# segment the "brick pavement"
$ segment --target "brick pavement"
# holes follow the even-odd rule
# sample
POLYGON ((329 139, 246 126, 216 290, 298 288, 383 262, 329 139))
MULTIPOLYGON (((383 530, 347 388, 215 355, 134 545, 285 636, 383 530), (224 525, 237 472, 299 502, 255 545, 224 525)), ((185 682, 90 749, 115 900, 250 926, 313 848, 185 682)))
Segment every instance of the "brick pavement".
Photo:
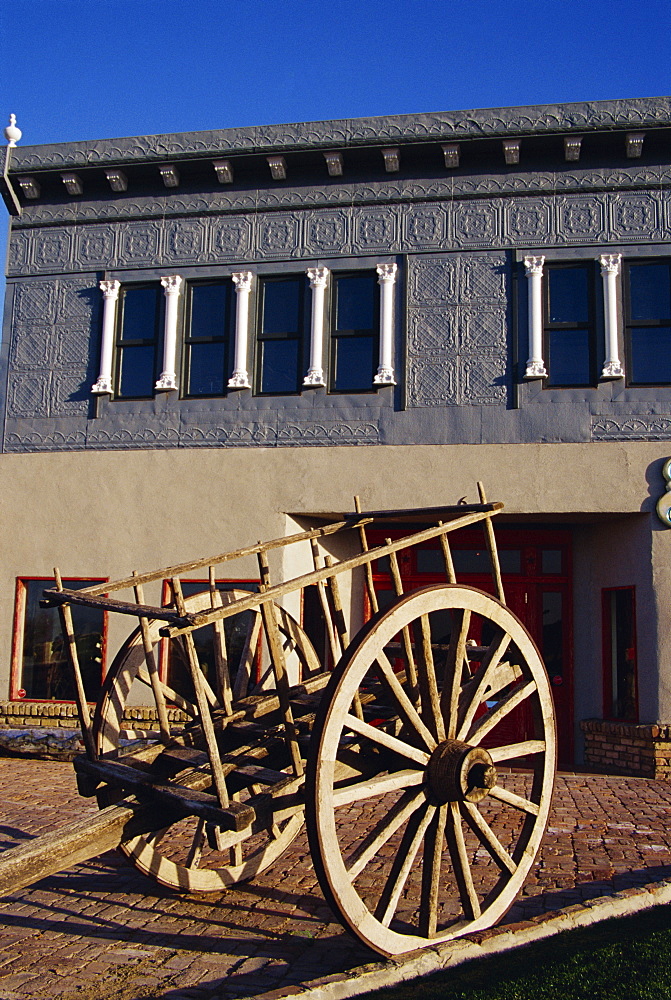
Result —
MULTIPOLYGON (((310 862, 305 835, 301 834, 275 866, 253 883, 211 896, 176 895, 144 877, 114 852, 0 901, 0 997, 4 1000, 76 1000, 218 1000, 254 996, 348 970, 370 963, 373 955, 342 932, 323 899, 310 862)), ((559 777, 548 834, 539 862, 505 921, 518 927, 545 913, 595 899, 607 893, 671 877, 671 786, 643 779, 571 774, 559 777)), ((0 758, 0 850, 96 808, 77 795, 72 767, 68 763, 0 758)))

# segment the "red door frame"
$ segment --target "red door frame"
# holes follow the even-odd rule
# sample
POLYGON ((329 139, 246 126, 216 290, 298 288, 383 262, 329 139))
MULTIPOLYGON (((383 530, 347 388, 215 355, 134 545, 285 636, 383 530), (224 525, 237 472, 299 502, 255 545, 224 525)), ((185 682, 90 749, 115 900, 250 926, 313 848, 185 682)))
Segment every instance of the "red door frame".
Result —
MULTIPOLYGON (((571 530, 559 528, 496 527, 497 545, 502 561, 503 584, 508 606, 522 620, 544 656, 550 673, 557 718, 560 766, 568 767, 573 765, 573 655, 571 530), (543 597, 550 594, 558 594, 561 608, 561 649, 549 650, 550 632, 543 629, 543 611, 551 613, 552 601, 543 597), (544 552, 561 554, 551 557, 543 557, 544 552), (517 572, 517 553, 519 553, 519 568, 517 572), (543 572, 544 568, 557 570, 543 572)), ((487 556, 483 561, 487 572, 460 572, 458 553, 467 550, 471 553, 487 551, 482 529, 464 529, 449 538, 457 569, 457 581, 496 594, 487 556)), ((418 550, 440 550, 439 541, 432 541, 407 551, 399 561, 404 587, 408 590, 444 581, 445 576, 437 559, 436 572, 421 572, 418 568, 418 550)), ((386 536, 400 537, 408 531, 369 531, 370 545, 383 543, 386 536)), ((389 574, 374 567, 374 582, 384 590, 390 586, 389 574)))

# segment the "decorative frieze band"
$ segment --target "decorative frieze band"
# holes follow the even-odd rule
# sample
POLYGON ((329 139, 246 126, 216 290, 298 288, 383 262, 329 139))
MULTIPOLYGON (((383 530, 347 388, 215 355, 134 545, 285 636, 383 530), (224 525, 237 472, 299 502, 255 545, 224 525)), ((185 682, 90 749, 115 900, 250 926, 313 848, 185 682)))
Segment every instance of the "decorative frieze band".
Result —
POLYGON ((607 193, 558 194, 554 197, 517 196, 448 201, 430 200, 419 203, 369 206, 337 206, 240 214, 202 214, 202 201, 191 217, 105 222, 101 212, 92 224, 38 228, 13 227, 9 250, 9 275, 21 275, 122 268, 165 267, 193 264, 211 265, 246 260, 279 260, 422 251, 595 244, 671 239, 671 209, 664 191, 654 190, 607 193))

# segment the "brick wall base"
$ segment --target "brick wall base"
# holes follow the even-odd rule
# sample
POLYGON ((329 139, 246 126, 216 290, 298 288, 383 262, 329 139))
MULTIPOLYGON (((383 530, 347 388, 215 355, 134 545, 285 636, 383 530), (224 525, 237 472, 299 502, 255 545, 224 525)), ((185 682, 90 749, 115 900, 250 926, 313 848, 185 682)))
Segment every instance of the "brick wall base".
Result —
POLYGON ((591 719, 580 722, 585 741, 585 764, 601 771, 626 775, 671 780, 671 724, 644 724, 591 719))
MULTIPOLYGON (((75 730, 80 729, 76 705, 71 703, 51 702, 20 702, 0 702, 0 727, 11 728, 27 727, 32 728, 44 727, 52 729, 59 728, 75 730)), ((129 729, 155 730, 159 728, 156 709, 152 707, 127 707, 124 712, 123 723, 129 729)), ((171 723, 179 724, 188 721, 187 715, 178 708, 168 708, 168 716, 171 723)))

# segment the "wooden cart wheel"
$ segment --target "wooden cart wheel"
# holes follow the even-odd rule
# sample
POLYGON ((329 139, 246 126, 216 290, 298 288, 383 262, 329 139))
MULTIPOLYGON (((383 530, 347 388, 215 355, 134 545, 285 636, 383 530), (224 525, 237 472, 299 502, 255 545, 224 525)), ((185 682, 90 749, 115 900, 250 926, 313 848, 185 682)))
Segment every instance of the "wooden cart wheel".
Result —
POLYGON ((537 648, 521 622, 500 602, 475 588, 442 584, 407 594, 367 623, 342 657, 323 696, 310 745, 306 789, 306 816, 312 856, 323 892, 344 925, 378 953, 390 956, 440 943, 493 925, 513 904, 540 847, 549 812, 555 768, 555 730, 549 682, 537 648))
MULTIPOLYGON (((167 828, 133 838, 119 846, 142 872, 168 887, 190 892, 215 892, 258 875, 271 865, 293 841, 302 827, 303 817, 301 812, 267 831, 258 833, 218 850, 210 844, 205 823, 195 817, 188 817, 167 828)), ((94 719, 94 740, 98 754, 110 754, 119 749, 124 724, 124 711, 128 705, 147 703, 147 692, 151 692, 146 666, 142 635, 138 627, 121 647, 107 674, 94 719)), ((284 609, 278 609, 279 626, 288 657, 295 657, 304 675, 314 674, 322 669, 316 653, 306 634, 284 609)), ((184 603, 190 613, 211 607, 209 592, 189 596, 184 603)), ((161 621, 150 621, 149 628, 151 643, 158 644, 161 621)), ((190 701, 184 697, 180 706, 197 719, 197 709, 194 696, 190 701)), ((249 630, 253 639, 258 636, 258 612, 251 612, 249 630)), ((234 590, 224 593, 223 598, 230 601, 247 596, 248 591, 234 590)), ((166 701, 171 702, 175 693, 164 687, 166 701)), ((108 803, 103 795, 99 800, 102 808, 108 803)))

